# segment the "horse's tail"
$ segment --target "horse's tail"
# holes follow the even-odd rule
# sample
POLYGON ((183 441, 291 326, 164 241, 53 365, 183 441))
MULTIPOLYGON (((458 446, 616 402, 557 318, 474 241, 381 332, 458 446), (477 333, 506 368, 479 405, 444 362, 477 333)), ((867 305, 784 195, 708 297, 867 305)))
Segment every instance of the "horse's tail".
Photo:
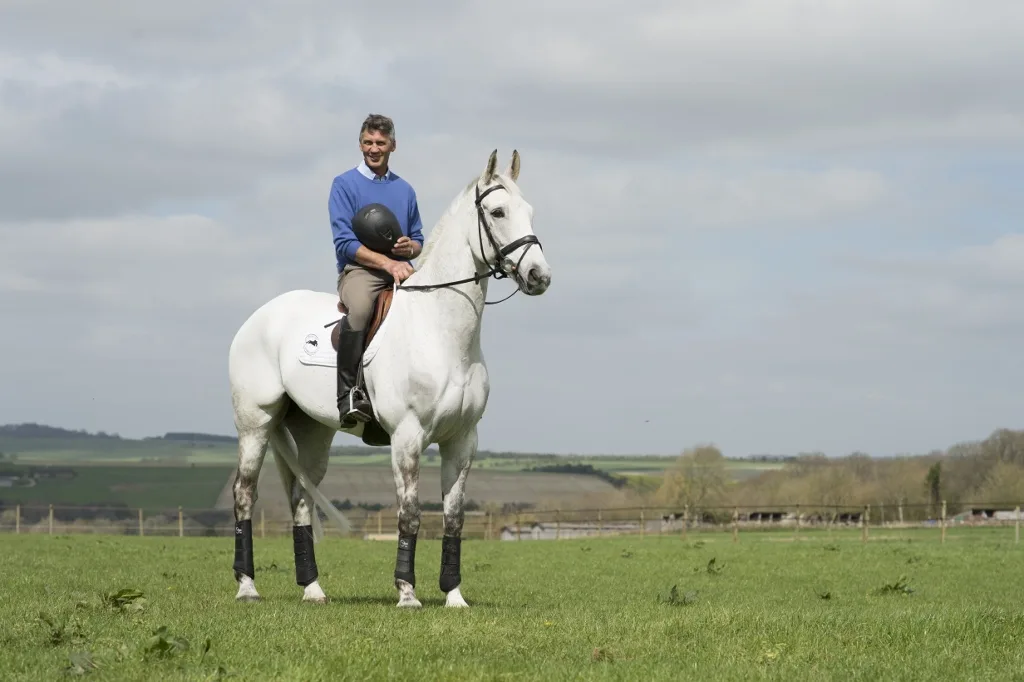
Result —
POLYGON ((316 508, 321 508, 325 513, 338 527, 343 534, 348 534, 351 529, 351 524, 345 515, 340 512, 312 482, 297 461, 297 447, 289 431, 278 426, 271 431, 271 443, 273 447, 274 456, 281 459, 307 492, 313 497, 314 507, 311 511, 311 520, 314 538, 314 542, 318 542, 323 536, 323 529, 316 508))

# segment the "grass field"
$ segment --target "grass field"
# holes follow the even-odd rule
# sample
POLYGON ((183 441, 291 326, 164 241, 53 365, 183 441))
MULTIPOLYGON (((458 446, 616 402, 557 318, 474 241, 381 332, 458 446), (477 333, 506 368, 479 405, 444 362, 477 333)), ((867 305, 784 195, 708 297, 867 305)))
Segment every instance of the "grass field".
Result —
MULTIPOLYGON (((15 454, 20 462, 65 464, 80 463, 116 463, 151 462, 163 460, 187 464, 234 464, 238 455, 235 444, 214 442, 194 442, 156 438, 143 440, 87 437, 13 437, 0 434, 0 453, 15 454)), ((527 453, 489 453, 485 451, 479 454, 474 466, 486 469, 517 471, 536 466, 572 462, 590 465, 597 469, 611 472, 659 474, 672 465, 675 456, 640 455, 636 456, 573 455, 550 456, 527 453)), ((390 466, 390 455, 387 449, 360 447, 358 439, 350 439, 354 447, 335 447, 331 463, 353 466, 390 466)), ((728 460, 727 467, 734 476, 741 477, 781 467, 782 463, 739 460, 728 460)), ((423 467, 440 467, 440 459, 434 455, 423 459, 423 467)))
MULTIPOLYGON (((484 503, 524 502, 534 504, 587 504, 588 500, 602 499, 611 507, 624 497, 611 484, 597 477, 588 475, 524 472, 473 468, 467 480, 466 499, 484 503)), ((332 462, 319 488, 331 500, 348 500, 355 504, 361 503, 391 505, 395 504, 395 489, 394 476, 390 465, 362 466, 342 465, 332 462)), ((258 503, 271 513, 287 516, 289 507, 277 466, 268 458, 261 471, 258 503)), ((440 467, 421 468, 419 496, 421 502, 441 503, 440 467)), ((216 508, 233 508, 232 475, 224 478, 216 508)))
POLYGON ((50 437, 28 438, 0 437, 0 452, 16 455, 19 462, 31 463, 75 464, 80 463, 126 463, 167 460, 183 463, 232 463, 238 450, 234 445, 220 444, 202 444, 192 445, 186 442, 159 440, 124 440, 109 438, 68 438, 50 437))
MULTIPOLYGON (((35 486, 0 488, 0 498, 8 503, 47 504, 70 506, 117 503, 154 510, 175 508, 180 505, 188 508, 213 509, 224 484, 233 470, 225 466, 166 466, 131 464, 74 464, 74 478, 39 478, 35 486)), ((25 467, 20 466, 6 467, 13 471, 23 471, 25 467)))
MULTIPOLYGON (((183 507, 187 509, 224 509, 232 507, 230 487, 237 456, 235 443, 193 438, 120 439, 111 437, 37 434, 31 437, 0 432, 0 451, 4 456, 3 467, 46 466, 70 467, 79 474, 72 479, 39 479, 35 486, 0 487, 0 501, 8 505, 61 506, 119 504, 142 508, 148 513, 183 507)), ((660 486, 662 472, 673 465, 674 457, 648 455, 634 456, 560 456, 482 451, 475 460, 467 492, 469 498, 482 505, 519 503, 557 507, 585 506, 594 507, 630 506, 629 492, 594 473, 530 471, 554 465, 586 465, 628 481, 628 491, 646 493, 660 486)), ((328 475, 321 488, 328 498, 355 504, 390 505, 394 502, 394 482, 388 449, 352 445, 333 448, 328 475)), ((267 459, 260 486, 261 507, 280 516, 287 507, 273 460, 267 459)), ((432 447, 421 460, 421 500, 440 503, 440 458, 432 447)), ((783 465, 778 462, 728 460, 727 469, 733 480, 740 480, 783 465)))
POLYGON ((203 680, 234 672, 241 679, 309 680, 440 679, 677 679, 1024 680, 1024 608, 1024 547, 1013 544, 1013 529, 956 529, 941 546, 936 531, 878 532, 864 545, 856 532, 823 534, 750 534, 734 545, 726 532, 690 537, 611 538, 552 542, 467 542, 463 548, 463 588, 470 610, 445 610, 437 584, 440 543, 421 542, 417 555, 418 589, 425 608, 416 612, 398 611, 391 581, 395 548, 392 543, 334 539, 317 546, 322 584, 333 601, 325 606, 301 605, 293 571, 290 539, 256 541, 254 551, 262 604, 234 604, 231 539, 5 536, 0 563, 0 668, 10 680, 54 679, 67 669, 98 679, 203 680), (123 589, 139 590, 145 599, 123 607, 104 597, 123 589))

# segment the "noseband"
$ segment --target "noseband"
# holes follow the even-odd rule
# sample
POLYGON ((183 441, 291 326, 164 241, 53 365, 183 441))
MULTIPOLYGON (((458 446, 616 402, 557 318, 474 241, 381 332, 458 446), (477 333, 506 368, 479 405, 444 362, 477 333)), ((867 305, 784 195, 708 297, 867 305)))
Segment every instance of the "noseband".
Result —
MULTIPOLYGON (((482 199, 492 192, 499 189, 508 190, 502 184, 496 184, 481 193, 478 184, 475 188, 475 203, 478 219, 478 234, 482 258, 484 254, 484 247, 483 236, 486 233, 489 242, 495 252, 494 264, 488 272, 460 280, 434 285, 409 285, 399 284, 397 288, 409 290, 430 290, 449 287, 460 284, 472 282, 477 283, 482 280, 492 276, 496 279, 502 279, 518 273, 522 261, 530 247, 535 244, 542 249, 538 236, 529 234, 519 238, 503 247, 499 247, 491 229, 486 220, 482 206, 482 199), (503 266, 508 255, 523 245, 527 245, 517 262, 510 267, 510 271, 506 272, 503 266)), ((502 302, 519 292, 519 286, 509 296, 498 301, 485 301, 485 306, 502 302)))

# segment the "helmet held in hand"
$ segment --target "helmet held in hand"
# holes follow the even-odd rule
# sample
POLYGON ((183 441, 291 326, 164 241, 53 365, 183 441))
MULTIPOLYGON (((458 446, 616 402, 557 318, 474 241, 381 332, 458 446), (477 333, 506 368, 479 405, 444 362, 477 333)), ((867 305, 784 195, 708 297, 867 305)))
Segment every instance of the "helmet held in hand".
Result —
POLYGON ((393 246, 403 234, 398 220, 392 211, 381 203, 372 203, 360 209, 353 218, 352 223, 353 232, 362 244, 371 250, 383 254, 389 254, 393 246))

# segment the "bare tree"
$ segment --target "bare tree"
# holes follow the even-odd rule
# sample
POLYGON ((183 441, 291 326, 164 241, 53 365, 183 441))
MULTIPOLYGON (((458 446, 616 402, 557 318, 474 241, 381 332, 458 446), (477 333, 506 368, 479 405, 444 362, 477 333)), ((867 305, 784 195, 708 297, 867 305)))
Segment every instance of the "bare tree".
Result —
POLYGON ((665 472, 663 483, 656 495, 661 503, 671 505, 689 504, 692 508, 717 502, 725 491, 728 481, 728 475, 726 469, 726 460, 719 449, 712 445, 701 445, 684 451, 673 467, 665 472))

